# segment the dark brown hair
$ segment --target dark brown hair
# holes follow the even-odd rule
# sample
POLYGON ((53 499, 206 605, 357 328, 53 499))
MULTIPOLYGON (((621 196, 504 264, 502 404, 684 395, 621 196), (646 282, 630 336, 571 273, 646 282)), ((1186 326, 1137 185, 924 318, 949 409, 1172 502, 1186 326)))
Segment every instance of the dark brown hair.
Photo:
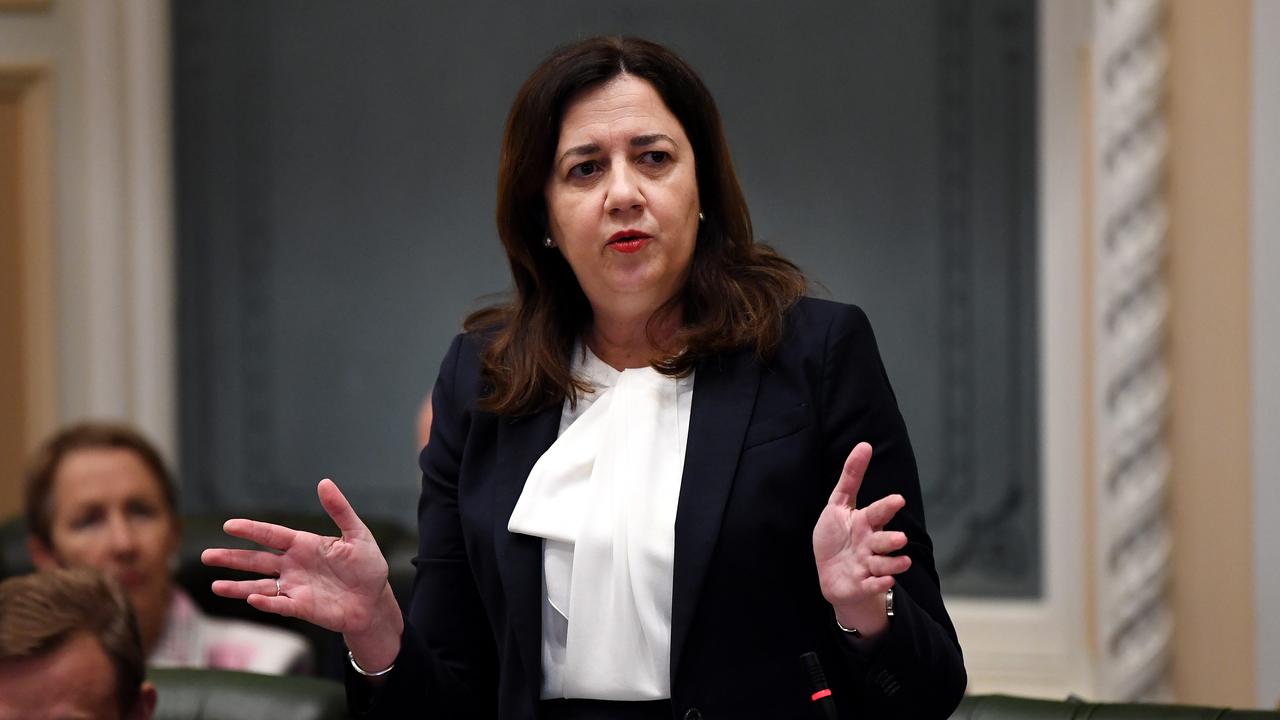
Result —
POLYGON ((126 425, 118 423, 89 421, 78 423, 62 429, 46 441, 35 454, 28 469, 25 487, 25 509, 28 531, 51 550, 52 498, 57 471, 62 461, 74 451, 85 449, 124 449, 134 452, 150 470, 160 486, 167 510, 176 517, 176 499, 173 479, 158 450, 137 431, 126 425))
POLYGON ((0 583, 0 663, 39 657, 55 652, 79 632, 88 633, 98 641, 115 669, 116 698, 123 717, 127 717, 138 700, 145 673, 145 661, 136 620, 123 592, 115 583, 96 571, 81 568, 53 570, 9 578, 0 583))
POLYGON ((512 271, 515 295, 513 301, 474 312, 463 324, 468 331, 486 333, 489 341, 483 356, 483 375, 493 390, 481 401, 481 408, 508 416, 530 413, 575 398, 579 388, 571 374, 569 358, 575 342, 590 321, 591 308, 572 271, 560 253, 547 251, 542 245, 548 226, 544 194, 565 109, 576 97, 625 73, 651 84, 688 135, 695 158, 699 201, 706 220, 700 224, 688 280, 682 291, 657 311, 648 327, 680 305, 683 323, 670 344, 678 352, 654 364, 657 371, 674 376, 688 375, 702 359, 734 348, 753 347, 761 357, 768 357, 780 339, 784 312, 805 292, 806 282, 799 268, 765 245, 755 242, 748 209, 734 171, 718 110, 707 88, 684 60, 656 43, 629 37, 596 37, 561 48, 546 59, 521 86, 508 116, 502 145, 497 197, 497 227, 512 271))

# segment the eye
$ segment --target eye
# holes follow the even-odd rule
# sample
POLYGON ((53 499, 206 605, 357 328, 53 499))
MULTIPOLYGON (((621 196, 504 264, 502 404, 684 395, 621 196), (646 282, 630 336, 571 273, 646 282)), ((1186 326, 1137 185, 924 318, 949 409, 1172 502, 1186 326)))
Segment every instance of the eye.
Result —
POLYGON ((132 499, 126 505, 126 510, 129 515, 136 517, 149 519, 159 516, 161 510, 150 502, 146 500, 138 499, 132 499))
POLYGON ((81 511, 73 516, 70 526, 74 530, 79 530, 86 529, 101 522, 104 516, 103 508, 96 506, 92 506, 81 511))
POLYGON ((572 167, 569 172, 570 178, 586 178, 596 173, 599 169, 599 163, 596 161, 587 161, 578 164, 572 167))
POLYGON ((647 151, 641 155, 641 161, 649 164, 658 165, 666 163, 670 159, 670 155, 667 151, 654 150, 652 151, 647 151))

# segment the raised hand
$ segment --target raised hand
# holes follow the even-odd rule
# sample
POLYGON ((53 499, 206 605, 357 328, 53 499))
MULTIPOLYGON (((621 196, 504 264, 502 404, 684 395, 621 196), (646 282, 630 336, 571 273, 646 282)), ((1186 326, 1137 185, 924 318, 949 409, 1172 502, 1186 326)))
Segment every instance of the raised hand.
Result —
POLYGON ((212 585, 213 593, 226 597, 244 599, 257 609, 304 620, 351 637, 382 635, 385 642, 393 633, 397 646, 401 619, 388 583, 388 566, 373 536, 332 480, 324 479, 316 489, 322 506, 338 527, 342 537, 330 537, 246 519, 230 519, 223 525, 227 534, 254 542, 279 552, 229 549, 206 549, 200 557, 205 564, 267 575, 266 579, 239 581, 217 580, 212 585))
POLYGON ((903 532, 885 531, 884 527, 905 504, 904 498, 899 494, 888 495, 862 508, 856 508, 857 494, 873 452, 869 444, 859 443, 848 456, 839 479, 813 530, 814 554, 822 593, 835 610, 837 619, 844 626, 857 628, 865 635, 874 635, 886 627, 884 593, 894 586, 894 575, 907 571, 911 564, 910 557, 888 555, 906 546, 907 538, 903 532))

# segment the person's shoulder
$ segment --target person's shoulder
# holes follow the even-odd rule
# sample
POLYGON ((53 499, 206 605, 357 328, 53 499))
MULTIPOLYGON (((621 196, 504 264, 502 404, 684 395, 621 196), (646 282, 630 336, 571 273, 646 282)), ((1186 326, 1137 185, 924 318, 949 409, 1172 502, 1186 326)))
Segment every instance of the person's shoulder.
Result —
POLYGON ((309 669, 313 661, 311 644, 301 635, 286 629, 245 620, 206 616, 207 630, 210 639, 208 653, 212 665, 216 665, 219 657, 236 658, 230 665, 240 665, 239 669, 254 672, 273 674, 293 673, 309 669))
POLYGON ((861 315, 865 317, 865 313, 858 305, 809 296, 804 296, 797 300, 787 313, 827 321, 844 316, 855 315, 861 315))
POLYGON ((483 364, 483 354, 492 341, 492 331, 484 330, 461 331, 454 336, 442 361, 440 372, 442 381, 447 382, 457 390, 478 390, 473 385, 479 381, 483 364))
POLYGON ((285 646, 306 648, 309 643, 299 634, 287 629, 264 623, 241 619, 206 615, 205 619, 212 625, 220 637, 237 639, 248 638, 258 642, 285 646))
POLYGON ((869 330, 870 324, 865 312, 857 305, 806 296, 801 298, 788 310, 786 315, 787 335, 790 340, 811 339, 825 339, 833 334, 842 335, 852 331, 869 330))

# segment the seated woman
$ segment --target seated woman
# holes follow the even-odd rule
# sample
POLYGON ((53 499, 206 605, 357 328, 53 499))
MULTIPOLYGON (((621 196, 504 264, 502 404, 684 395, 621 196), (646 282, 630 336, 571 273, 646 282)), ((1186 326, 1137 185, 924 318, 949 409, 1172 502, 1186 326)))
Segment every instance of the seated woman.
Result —
POLYGON ((156 449, 136 431, 119 424, 92 422, 73 425, 55 434, 37 451, 26 478, 26 518, 29 530, 28 547, 35 566, 41 570, 63 567, 92 567, 109 575, 123 586, 137 615, 144 652, 150 666, 226 669, 275 674, 307 671, 312 663, 310 646, 301 636, 272 626, 205 616, 189 596, 174 584, 173 573, 181 533, 172 478, 156 449))

